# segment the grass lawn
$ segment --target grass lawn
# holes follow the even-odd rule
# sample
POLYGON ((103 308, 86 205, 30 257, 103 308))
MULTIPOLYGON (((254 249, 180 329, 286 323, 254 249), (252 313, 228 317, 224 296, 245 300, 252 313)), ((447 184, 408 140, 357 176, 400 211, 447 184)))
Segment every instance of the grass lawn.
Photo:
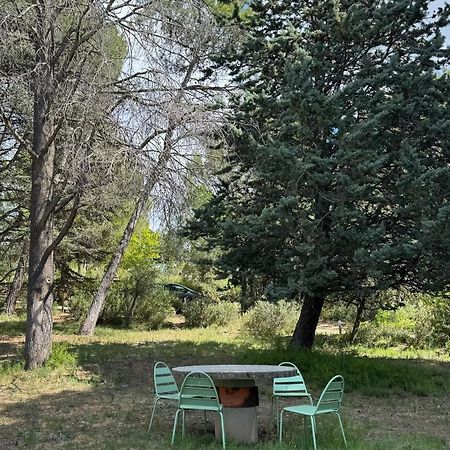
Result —
MULTIPOLYGON (((219 328, 187 330, 183 329, 165 329, 158 331, 123 330, 99 327, 94 337, 81 337, 76 335, 77 326, 59 317, 55 324, 54 353, 47 367, 28 373, 21 371, 19 361, 24 339, 24 320, 0 318, 0 449, 30 448, 45 449, 170 449, 170 435, 175 408, 171 403, 160 408, 150 437, 146 432, 152 404, 151 372, 154 361, 163 360, 170 365, 218 363, 277 363, 283 360, 293 361, 300 367, 315 399, 331 376, 338 373, 345 377, 346 383, 342 415, 350 449, 383 449, 397 450, 450 449, 450 358, 437 352, 415 352, 398 349, 383 349, 349 348, 341 345, 337 335, 319 335, 317 350, 310 352, 287 351, 281 343, 275 348, 266 348, 238 338, 238 330, 219 328)), ((270 417, 270 385, 260 385, 259 431, 260 441, 257 445, 228 445, 229 449, 276 449, 311 448, 310 434, 305 442, 301 420, 290 416, 286 423, 285 443, 276 444, 275 428, 270 417)), ((185 449, 222 448, 213 438, 213 423, 210 419, 208 435, 204 435, 202 413, 187 415, 187 435, 183 441, 177 439, 177 447, 185 449)), ((320 450, 344 448, 334 417, 325 417, 318 423, 318 442, 320 450)))

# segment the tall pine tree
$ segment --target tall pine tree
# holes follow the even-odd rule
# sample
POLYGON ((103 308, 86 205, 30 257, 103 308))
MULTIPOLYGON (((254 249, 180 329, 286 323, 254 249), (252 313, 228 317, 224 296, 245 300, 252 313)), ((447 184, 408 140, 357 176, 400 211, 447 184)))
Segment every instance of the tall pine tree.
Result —
POLYGON ((292 340, 294 346, 312 348, 316 327, 327 296, 357 293, 362 296, 374 291, 405 286, 415 289, 440 290, 450 282, 450 116, 448 105, 450 82, 443 70, 450 60, 441 30, 448 23, 449 7, 439 10, 430 20, 427 0, 318 0, 302 1, 268 0, 252 3, 252 13, 245 24, 246 40, 223 60, 242 89, 232 102, 233 112, 227 143, 230 149, 230 165, 222 172, 220 187, 216 195, 191 224, 192 234, 207 236, 210 245, 223 249, 218 266, 238 284, 246 277, 259 277, 277 296, 302 296, 303 306, 292 340))

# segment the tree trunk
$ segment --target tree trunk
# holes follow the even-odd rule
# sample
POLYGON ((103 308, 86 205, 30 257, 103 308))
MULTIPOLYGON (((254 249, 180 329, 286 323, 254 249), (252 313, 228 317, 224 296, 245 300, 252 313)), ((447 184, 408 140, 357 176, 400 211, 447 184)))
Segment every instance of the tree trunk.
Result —
MULTIPOLYGON (((107 294, 112 282, 116 275, 120 262, 132 236, 135 226, 141 215, 155 185, 161 178, 166 169, 169 160, 171 156, 173 141, 173 137, 178 118, 175 116, 168 119, 167 130, 165 134, 162 151, 151 174, 147 179, 142 190, 137 204, 123 234, 118 247, 109 264, 102 280, 99 288, 92 302, 86 318, 80 330, 80 334, 85 335, 92 335, 106 298, 107 294)), ((198 61, 195 57, 190 63, 187 69, 179 90, 176 96, 177 101, 182 99, 183 91, 191 78, 198 61)))
POLYGON ((150 186, 145 186, 141 193, 140 197, 125 229, 117 249, 109 263, 100 285, 92 302, 86 318, 80 330, 80 334, 85 335, 92 335, 104 304, 108 291, 115 277, 121 260, 131 238, 135 227, 143 211, 149 195, 148 188, 150 186))
POLYGON ((52 335, 52 309, 53 297, 52 290, 54 278, 53 252, 49 251, 53 242, 53 214, 48 209, 53 193, 53 183, 55 160, 55 148, 53 140, 54 125, 51 110, 51 104, 53 81, 49 54, 52 47, 52 34, 50 30, 52 26, 47 4, 43 2, 38 6, 36 32, 36 66, 33 89, 34 93, 33 142, 32 146, 34 154, 31 171, 30 239, 27 304, 27 324, 25 344, 25 369, 29 370, 44 364, 50 355, 52 335))
POLYGON ((29 251, 28 242, 26 239, 23 244, 13 282, 10 287, 6 300, 5 313, 12 316, 15 312, 16 305, 19 294, 23 285, 26 264, 27 262, 27 255, 29 251))
POLYGON ((127 326, 130 327, 132 326, 134 315, 134 310, 139 296, 137 288, 136 287, 133 297, 131 305, 128 312, 127 322, 127 326))
POLYGON ((365 305, 366 300, 365 299, 361 299, 357 306, 357 311, 355 321, 354 321, 350 337, 350 343, 353 343, 357 333, 363 316, 365 305))
MULTIPOLYGON (((55 153, 54 146, 50 145, 48 149, 35 160, 32 165, 32 179, 30 221, 30 242, 27 303, 27 326, 25 346, 25 369, 32 369, 45 363, 51 353, 53 287, 54 275, 53 252, 46 257, 46 253, 53 241, 53 222, 51 214, 46 217, 46 207, 52 196, 52 185, 55 153)), ((36 147, 42 148, 49 135, 49 124, 35 113, 35 143, 36 147)))
POLYGON ((156 183, 160 178, 166 166, 171 154, 173 128, 169 128, 165 137, 163 149, 153 172, 146 181, 134 210, 124 231, 118 247, 109 264, 94 298, 92 302, 86 318, 80 330, 80 334, 85 335, 92 335, 104 304, 108 291, 117 272, 120 262, 132 236, 135 227, 144 210, 145 206, 156 183))
POLYGON ((291 339, 291 345, 295 347, 302 348, 311 349, 313 345, 317 326, 324 303, 324 298, 320 296, 314 296, 306 295, 302 307, 299 319, 291 339))

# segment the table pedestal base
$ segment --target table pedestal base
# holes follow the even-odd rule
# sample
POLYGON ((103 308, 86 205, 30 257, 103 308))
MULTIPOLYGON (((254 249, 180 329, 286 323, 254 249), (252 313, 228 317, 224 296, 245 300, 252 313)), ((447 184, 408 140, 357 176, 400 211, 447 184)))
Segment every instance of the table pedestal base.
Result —
MULTIPOLYGON (((236 408, 224 407, 223 410, 225 429, 225 438, 227 442, 229 440, 244 443, 255 443, 258 441, 257 426, 257 407, 252 407, 236 408)), ((221 433, 220 420, 218 416, 215 417, 215 436, 217 440, 221 440, 221 433)))

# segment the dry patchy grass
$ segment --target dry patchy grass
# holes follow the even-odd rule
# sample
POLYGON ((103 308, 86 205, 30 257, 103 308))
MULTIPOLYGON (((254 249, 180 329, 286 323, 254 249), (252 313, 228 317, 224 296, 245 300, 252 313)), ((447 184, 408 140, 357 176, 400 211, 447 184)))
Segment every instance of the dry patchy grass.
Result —
MULTIPOLYGON (((203 363, 228 363, 239 362, 237 349, 242 345, 234 342, 238 331, 221 329, 193 330, 168 329, 157 331, 133 331, 99 328, 96 336, 87 338, 67 333, 60 327, 55 334, 55 342, 66 342, 78 357, 77 365, 52 370, 43 369, 30 373, 16 371, 4 376, 0 384, 0 449, 30 448, 45 449, 162 449, 171 447, 169 440, 174 411, 173 404, 160 409, 151 436, 146 433, 153 398, 150 380, 153 363, 161 359, 172 365, 203 363)), ((351 448, 395 448, 390 446, 368 447, 375 442, 394 442, 404 439, 404 449, 450 448, 450 396, 448 392, 440 396, 419 396, 408 394, 380 398, 364 396, 356 392, 345 395, 343 412, 351 448), (408 440, 433 443, 417 447, 407 444, 408 440), (423 435, 432 436, 431 441, 421 440, 423 435)), ((296 443, 277 446, 273 423, 270 416, 270 385, 262 385, 259 413, 259 428, 261 443, 251 448, 298 448, 296 443)), ((201 415, 192 414, 188 418, 188 429, 196 438, 184 441, 183 448, 217 448, 211 436, 202 439, 201 415)), ((0 339, 0 360, 10 359, 20 351, 23 341, 20 333, 3 333, 0 339)), ((292 417, 289 422, 293 431, 297 422, 292 417)), ((315 398, 319 393, 320 387, 314 387, 313 392, 315 398)), ((334 424, 324 423, 326 429, 334 429, 334 424)), ((319 428, 319 443, 325 444, 321 437, 319 428)))

